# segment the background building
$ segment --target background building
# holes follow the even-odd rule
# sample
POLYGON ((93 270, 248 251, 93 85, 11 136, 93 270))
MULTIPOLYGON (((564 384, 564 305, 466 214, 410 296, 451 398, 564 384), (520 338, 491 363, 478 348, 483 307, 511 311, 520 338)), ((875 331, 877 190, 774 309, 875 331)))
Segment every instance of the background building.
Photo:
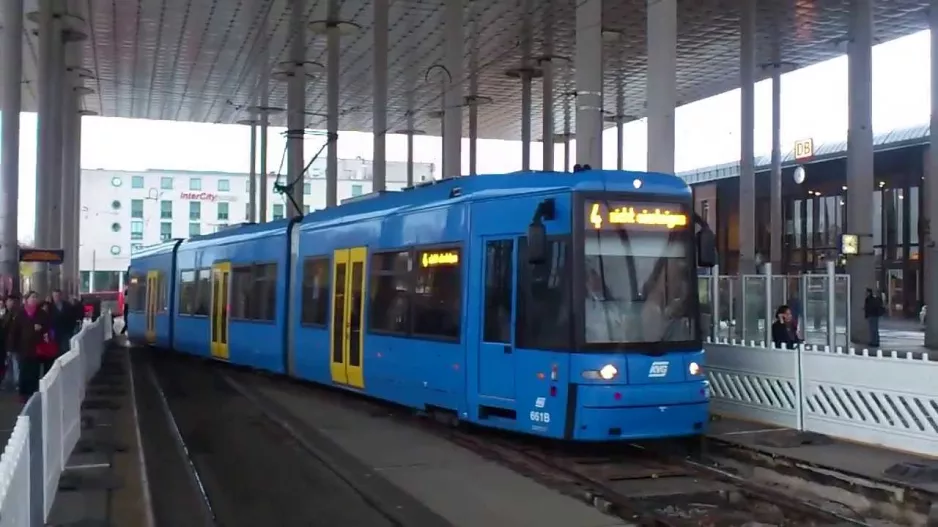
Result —
MULTIPOLYGON (((81 244, 79 250, 82 291, 99 290, 116 290, 123 287, 123 275, 135 250, 167 240, 214 232, 231 224, 239 224, 248 221, 249 175, 245 173, 233 173, 171 170, 117 171, 99 170, 82 170, 81 197, 81 244)), ((372 192, 372 161, 357 159, 339 159, 338 179, 338 201, 372 192)), ((308 212, 325 207, 325 162, 316 161, 310 168, 304 186, 304 210, 308 212)), ((286 214, 288 198, 273 191, 274 179, 268 178, 268 220, 282 219, 286 214)), ((406 186, 407 165, 403 162, 387 162, 387 190, 398 190, 406 186)), ((419 182, 435 178, 435 166, 431 163, 414 163, 414 181, 419 182)), ((279 183, 286 184, 285 176, 281 176, 279 183)))
MULTIPOLYGON (((928 148, 928 124, 876 134, 874 166, 875 184, 871 211, 876 283, 864 284, 882 291, 886 295, 888 314, 897 317, 917 317, 924 301, 923 271, 925 263, 920 241, 926 228, 923 185, 928 148)), ((846 272, 840 248, 841 235, 846 232, 847 211, 850 205, 847 183, 847 142, 834 142, 815 145, 812 140, 810 150, 797 160, 792 151, 782 157, 782 212, 783 216, 781 270, 772 269, 777 274, 823 273, 828 260, 834 260, 838 272, 846 272), (805 180, 799 185, 792 176, 798 165, 805 169, 805 180)), ((679 174, 693 187, 697 211, 715 228, 720 256, 721 274, 737 274, 739 258, 739 164, 732 163, 679 174)), ((758 259, 766 262, 771 243, 769 158, 764 156, 756 159, 756 209, 755 247, 758 259)))

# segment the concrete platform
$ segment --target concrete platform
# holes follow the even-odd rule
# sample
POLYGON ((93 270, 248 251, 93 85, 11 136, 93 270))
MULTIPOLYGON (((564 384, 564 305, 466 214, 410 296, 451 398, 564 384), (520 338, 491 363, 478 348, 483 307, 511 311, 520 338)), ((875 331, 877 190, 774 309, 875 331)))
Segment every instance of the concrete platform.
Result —
POLYGON ((874 509, 893 518, 930 518, 935 512, 933 504, 938 504, 938 460, 903 452, 840 440, 826 436, 729 418, 718 418, 711 422, 709 437, 712 441, 711 453, 715 457, 728 455, 737 460, 742 459, 748 466, 761 466, 770 470, 773 482, 810 491, 846 505, 856 511, 874 509))
POLYGON ((145 485, 136 419, 135 404, 125 348, 116 346, 106 353, 101 371, 89 387, 86 396, 86 408, 83 412, 84 424, 78 446, 68 461, 47 524, 55 526, 81 525, 92 526, 129 526, 152 527, 152 515, 145 485))
POLYGON ((379 415, 372 415, 325 401, 303 386, 275 380, 258 379, 250 384, 263 398, 277 406, 362 465, 370 472, 408 494, 456 527, 528 526, 535 527, 619 527, 627 524, 572 498, 562 495, 510 470, 432 434, 379 415))

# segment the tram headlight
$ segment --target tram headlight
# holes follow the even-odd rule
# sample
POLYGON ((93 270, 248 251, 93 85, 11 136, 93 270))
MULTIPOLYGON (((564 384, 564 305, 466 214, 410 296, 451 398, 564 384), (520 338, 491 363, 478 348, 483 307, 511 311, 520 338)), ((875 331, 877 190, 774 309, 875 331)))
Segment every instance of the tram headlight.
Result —
POLYGON ((606 381, 614 379, 618 374, 618 370, 613 364, 608 364, 597 370, 584 370, 581 374, 583 378, 591 380, 606 380, 606 381))
POLYGON ((701 374, 702 370, 699 364, 695 362, 690 362, 688 368, 688 373, 692 376, 696 376, 701 374))

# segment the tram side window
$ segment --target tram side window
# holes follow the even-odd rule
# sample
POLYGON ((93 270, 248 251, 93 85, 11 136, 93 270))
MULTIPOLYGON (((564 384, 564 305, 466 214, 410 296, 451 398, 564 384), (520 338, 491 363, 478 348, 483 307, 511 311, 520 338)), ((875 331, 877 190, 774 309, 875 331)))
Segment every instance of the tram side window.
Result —
POLYGON ((236 319, 247 320, 252 318, 250 313, 252 302, 253 274, 253 267, 249 265, 247 266, 237 266, 232 268, 230 280, 231 281, 229 302, 230 306, 230 317, 236 319))
POLYGON ((330 300, 329 275, 329 267, 330 263, 328 258, 307 258, 303 264, 302 293, 302 324, 323 326, 327 324, 328 309, 330 300))
POLYGON ((458 339, 460 334, 462 298, 461 267, 461 250, 457 247, 446 247, 423 251, 418 251, 413 293, 413 333, 416 335, 458 339))
POLYGON ((146 279, 145 275, 132 275, 128 287, 128 311, 133 312, 143 312, 145 309, 146 279))
POLYGON ((261 321, 274 321, 276 312, 277 263, 268 263, 266 264, 256 264, 253 269, 253 293, 251 299, 251 319, 261 321))
POLYGON ((406 333, 410 330, 410 294, 412 290, 410 273, 412 268, 411 254, 405 250, 400 252, 374 253, 371 259, 369 287, 370 295, 369 330, 381 332, 406 333))
POLYGON ((484 332, 483 338, 485 342, 502 343, 509 343, 511 339, 511 325, 513 281, 513 240, 497 240, 488 242, 486 246, 485 277, 485 297, 484 332))
POLYGON ((548 257, 546 263, 538 266, 533 266, 527 263, 527 241, 525 237, 519 240, 518 263, 518 283, 516 329, 517 347, 532 349, 564 349, 569 350, 573 348, 572 323, 573 317, 571 295, 571 282, 572 264, 569 237, 548 237, 548 257))
POLYGON ((196 272, 192 270, 180 271, 180 290, 179 313, 183 315, 191 315, 195 314, 197 291, 196 272))
POLYGON ((207 316, 211 313, 212 273, 212 269, 199 269, 196 273, 197 286, 195 300, 195 309, 194 314, 203 316, 207 316))

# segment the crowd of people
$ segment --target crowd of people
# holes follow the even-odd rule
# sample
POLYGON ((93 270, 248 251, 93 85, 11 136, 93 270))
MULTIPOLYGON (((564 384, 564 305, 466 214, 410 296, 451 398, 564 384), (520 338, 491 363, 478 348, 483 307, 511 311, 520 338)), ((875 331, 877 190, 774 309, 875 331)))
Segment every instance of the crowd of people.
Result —
POLYGON ((0 307, 0 379, 5 387, 14 386, 23 403, 38 390, 41 377, 50 369, 57 358, 69 350, 71 338, 78 332, 85 317, 84 308, 77 297, 68 298, 61 290, 54 290, 50 296, 43 300, 38 293, 31 291, 22 298, 16 294, 3 295, 0 307))

